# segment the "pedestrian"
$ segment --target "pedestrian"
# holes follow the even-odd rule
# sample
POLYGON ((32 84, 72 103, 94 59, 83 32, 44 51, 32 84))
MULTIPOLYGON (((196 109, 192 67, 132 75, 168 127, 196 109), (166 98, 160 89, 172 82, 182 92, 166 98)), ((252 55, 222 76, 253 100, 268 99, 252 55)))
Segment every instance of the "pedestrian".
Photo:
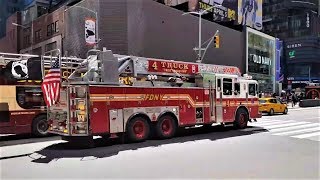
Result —
POLYGON ((298 100, 296 95, 294 92, 292 95, 292 106, 293 108, 296 104, 298 100))

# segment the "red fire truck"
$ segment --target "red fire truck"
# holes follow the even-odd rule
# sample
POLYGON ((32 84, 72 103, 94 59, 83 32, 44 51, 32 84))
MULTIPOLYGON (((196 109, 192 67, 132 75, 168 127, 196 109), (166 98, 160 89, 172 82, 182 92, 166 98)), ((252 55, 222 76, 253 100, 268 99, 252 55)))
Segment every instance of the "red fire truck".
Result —
POLYGON ((253 80, 248 76, 241 76, 240 70, 236 67, 196 63, 130 56, 117 55, 108 50, 103 50, 85 60, 71 75, 68 80, 62 83, 60 94, 60 102, 48 108, 49 133, 61 135, 66 140, 71 141, 86 140, 86 144, 91 143, 94 135, 106 137, 124 137, 128 140, 134 142, 147 140, 151 133, 155 134, 160 138, 172 138, 179 127, 189 127, 199 125, 210 126, 215 123, 222 124, 233 124, 238 128, 245 128, 249 120, 262 117, 258 110, 257 81, 253 80))
MULTIPOLYGON (((47 71, 50 66, 50 58, 47 56, 43 56, 24 54, 0 53, 0 135, 2 136, 22 134, 32 134, 38 136, 44 136, 48 135, 48 125, 47 120, 46 105, 43 99, 43 96, 41 88, 42 77, 41 68, 41 58, 42 60, 45 72, 47 71)), ((66 78, 71 74, 71 70, 63 66, 62 78, 66 78)), ((62 58, 62 65, 69 61, 74 61, 73 64, 76 64, 77 58, 62 58)))

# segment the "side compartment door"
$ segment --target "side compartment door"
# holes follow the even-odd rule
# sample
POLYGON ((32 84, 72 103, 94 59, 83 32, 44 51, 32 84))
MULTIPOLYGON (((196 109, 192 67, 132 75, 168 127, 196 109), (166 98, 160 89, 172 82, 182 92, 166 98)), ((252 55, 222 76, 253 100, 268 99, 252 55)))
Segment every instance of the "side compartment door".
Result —
POLYGON ((216 82, 216 93, 215 91, 216 95, 216 123, 222 123, 223 121, 223 109, 222 92, 223 92, 222 89, 222 79, 221 77, 217 77, 216 82))
POLYGON ((210 110, 210 121, 215 121, 216 119, 216 103, 215 100, 216 102, 215 94, 216 96, 215 92, 215 88, 214 85, 215 85, 213 81, 209 81, 209 94, 210 110))

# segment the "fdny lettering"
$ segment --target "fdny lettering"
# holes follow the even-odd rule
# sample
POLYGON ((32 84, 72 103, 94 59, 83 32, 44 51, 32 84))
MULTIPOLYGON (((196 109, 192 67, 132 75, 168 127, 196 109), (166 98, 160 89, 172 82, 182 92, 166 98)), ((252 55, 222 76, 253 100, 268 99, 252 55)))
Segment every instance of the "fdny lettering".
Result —
POLYGON ((164 96, 163 94, 147 94, 144 96, 144 100, 148 101, 155 100, 162 100, 164 96))

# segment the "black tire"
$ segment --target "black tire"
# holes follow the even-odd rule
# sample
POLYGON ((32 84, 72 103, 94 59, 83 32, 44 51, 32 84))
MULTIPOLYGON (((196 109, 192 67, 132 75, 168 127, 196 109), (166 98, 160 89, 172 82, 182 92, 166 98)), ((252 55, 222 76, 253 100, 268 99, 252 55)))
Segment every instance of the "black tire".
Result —
POLYGON ((274 111, 273 108, 271 108, 269 114, 270 116, 274 115, 274 111))
POLYGON ((129 142, 139 142, 144 141, 149 137, 150 131, 150 126, 148 122, 144 117, 140 116, 136 116, 128 122, 126 130, 126 134, 129 142))
POLYGON ((287 114, 288 112, 288 108, 285 108, 284 112, 283 113, 283 114, 287 114))
POLYGON ((33 120, 32 125, 32 134, 36 136, 41 137, 48 136, 49 132, 48 134, 48 126, 49 128, 48 124, 47 117, 46 115, 40 115, 38 116, 33 120))
POLYGON ((234 127, 238 129, 243 129, 247 127, 247 124, 249 119, 249 115, 247 111, 245 109, 241 108, 239 109, 238 109, 236 114, 236 118, 234 122, 234 127))
POLYGON ((177 129, 177 125, 174 118, 170 115, 164 115, 160 117, 156 125, 156 133, 157 137, 162 139, 171 138, 175 135, 177 129))

